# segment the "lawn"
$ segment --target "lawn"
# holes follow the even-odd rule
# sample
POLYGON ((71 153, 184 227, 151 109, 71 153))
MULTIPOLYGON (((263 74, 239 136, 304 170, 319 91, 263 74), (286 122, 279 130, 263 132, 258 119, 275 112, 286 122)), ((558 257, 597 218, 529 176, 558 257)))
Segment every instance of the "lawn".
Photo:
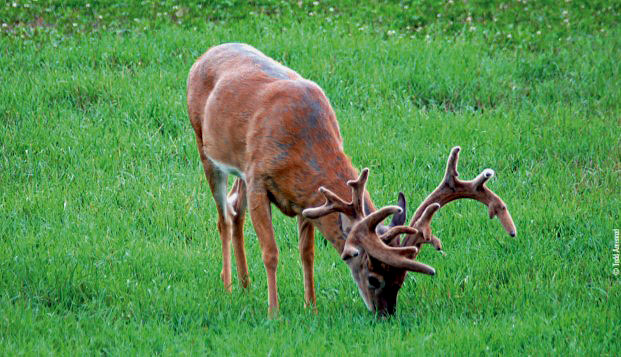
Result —
POLYGON ((613 1, 373 1, 360 5, 353 1, 195 1, 184 5, 172 0, 135 2, 9 1, 0 8, 0 355, 78 354, 135 355, 169 354, 284 355, 352 354, 391 355, 420 354, 618 355, 621 344, 621 278, 614 273, 615 229, 620 229, 621 195, 621 5, 613 1), (487 184, 507 202, 519 232, 511 239, 478 201, 459 201, 442 209, 433 222, 434 233, 443 241, 446 257, 425 248, 418 259, 437 268, 435 277, 410 274, 399 296, 398 312, 392 319, 379 320, 367 311, 347 268, 331 246, 317 233, 315 272, 319 314, 305 309, 295 220, 275 212, 273 220, 281 257, 278 272, 281 313, 276 320, 267 319, 267 283, 257 239, 249 220, 246 224, 246 246, 252 283, 246 292, 238 286, 235 272, 232 294, 225 293, 219 278, 221 258, 215 207, 203 174, 185 104, 186 76, 193 61, 211 46, 226 42, 247 42, 322 86, 337 113, 345 147, 356 168, 370 167, 368 189, 377 206, 393 204, 400 190, 408 197, 408 215, 440 181, 451 146, 461 145, 460 178, 471 178, 489 166, 498 174, 487 184))

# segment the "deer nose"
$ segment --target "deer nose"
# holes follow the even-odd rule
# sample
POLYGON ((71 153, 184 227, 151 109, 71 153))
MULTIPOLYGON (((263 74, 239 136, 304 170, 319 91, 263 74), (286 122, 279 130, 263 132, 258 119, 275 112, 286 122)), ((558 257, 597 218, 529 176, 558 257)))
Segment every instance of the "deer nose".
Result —
POLYGON ((382 309, 378 309, 377 312, 378 317, 382 319, 386 319, 391 317, 392 316, 396 313, 396 303, 395 305, 391 305, 386 307, 382 309))

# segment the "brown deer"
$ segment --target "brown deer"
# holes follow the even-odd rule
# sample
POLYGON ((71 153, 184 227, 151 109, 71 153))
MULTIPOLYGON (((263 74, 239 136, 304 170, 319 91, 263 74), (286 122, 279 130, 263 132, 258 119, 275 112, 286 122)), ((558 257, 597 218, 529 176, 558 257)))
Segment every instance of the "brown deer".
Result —
MULTIPOLYGON (((313 272, 314 252, 314 228, 319 229, 347 263, 369 310, 383 315, 394 313, 397 293, 408 270, 433 275, 435 269, 414 260, 422 243, 432 242, 428 221, 440 204, 430 203, 416 219, 413 227, 401 226, 405 220, 405 212, 401 207, 391 206, 376 210, 365 187, 369 170, 364 169, 356 181, 357 172, 344 152, 338 124, 329 101, 319 86, 248 45, 232 43, 211 48, 195 62, 190 71, 187 86, 187 101, 190 120, 194 130, 201 160, 218 212, 218 224, 223 254, 221 278, 227 290, 231 291, 231 241, 233 242, 239 280, 242 287, 248 287, 249 281, 244 245, 243 224, 247 208, 259 241, 268 282, 269 315, 274 315, 278 310, 277 279, 278 250, 271 221, 271 204, 276 205, 285 215, 298 217, 299 246, 304 276, 305 305, 316 307, 313 272), (227 180, 229 173, 238 176, 231 191, 227 194, 227 180), (396 214, 389 228, 380 223, 391 214, 396 214), (402 241, 396 237, 404 233, 409 235, 402 241)), ((476 186, 453 180, 456 194, 440 200, 442 205, 458 196, 477 198, 493 194, 482 185, 476 186), (478 192, 466 193, 469 188, 478 192)), ((506 207, 495 194, 495 199, 484 199, 499 207, 506 207)))

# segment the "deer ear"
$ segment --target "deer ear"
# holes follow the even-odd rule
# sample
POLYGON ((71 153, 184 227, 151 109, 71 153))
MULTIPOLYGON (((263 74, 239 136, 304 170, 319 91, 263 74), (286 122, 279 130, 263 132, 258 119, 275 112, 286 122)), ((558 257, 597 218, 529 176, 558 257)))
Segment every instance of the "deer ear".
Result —
POLYGON ((389 227, 382 224, 378 224, 378 225, 375 230, 377 235, 380 236, 388 232, 389 228, 389 227))
POLYGON ((394 214, 391 222, 388 227, 393 227, 397 226, 404 225, 406 220, 406 202, 404 194, 401 192, 399 192, 397 205, 402 209, 401 213, 398 213, 394 214))
POLYGON ((349 236, 349 232, 350 233, 354 222, 346 215, 342 213, 338 213, 338 220, 340 228, 345 238, 349 236))

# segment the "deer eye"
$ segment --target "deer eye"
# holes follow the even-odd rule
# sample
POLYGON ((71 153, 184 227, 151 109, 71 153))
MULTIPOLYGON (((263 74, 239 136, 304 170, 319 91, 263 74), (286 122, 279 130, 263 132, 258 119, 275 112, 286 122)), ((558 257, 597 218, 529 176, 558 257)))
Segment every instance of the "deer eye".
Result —
POLYGON ((350 246, 346 246, 343 251, 341 257, 344 261, 347 261, 352 258, 359 256, 360 252, 359 250, 355 248, 350 246))
POLYGON ((369 274, 368 278, 367 276, 368 282, 368 286, 372 289, 379 289, 383 287, 384 285, 384 279, 380 276, 376 274, 369 274))

